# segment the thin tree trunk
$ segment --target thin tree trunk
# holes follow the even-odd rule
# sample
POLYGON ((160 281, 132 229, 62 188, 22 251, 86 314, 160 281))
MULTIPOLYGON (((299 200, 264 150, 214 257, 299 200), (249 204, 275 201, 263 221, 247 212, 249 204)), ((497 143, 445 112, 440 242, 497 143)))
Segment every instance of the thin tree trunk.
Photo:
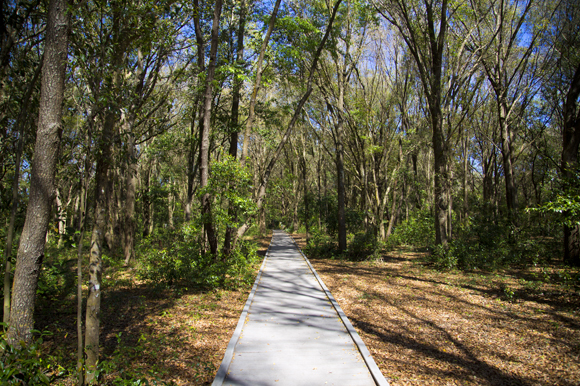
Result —
POLYGON ((5 262, 4 287, 4 297, 3 320, 4 323, 8 324, 10 319, 10 304, 11 286, 12 282, 11 277, 11 263, 12 247, 15 223, 16 214, 18 206, 18 193, 19 187, 20 167, 24 133, 20 133, 17 148, 14 175, 12 185, 12 202, 11 211, 4 254, 5 262))
MULTIPOLYGON (((136 195, 137 173, 137 163, 135 147, 135 139, 132 133, 128 130, 127 135, 127 168, 125 172, 125 185, 126 189, 124 223, 123 235, 124 241, 123 245, 124 251, 124 264, 129 265, 134 256, 135 222, 135 207, 136 195)), ((129 122, 129 127, 133 126, 129 122)))
POLYGON ((467 188, 468 182, 468 162, 469 158, 468 151, 468 140, 467 135, 464 140, 463 153, 464 158, 463 161, 463 177, 462 181, 463 199, 463 223, 467 225, 469 214, 468 190, 467 188))
POLYGON ((83 282, 82 277, 82 261, 84 233, 85 230, 86 208, 89 175, 88 156, 86 156, 84 168, 84 174, 82 177, 80 199, 78 210, 78 217, 79 221, 78 226, 77 253, 77 339, 77 364, 78 386, 84 386, 84 365, 82 317, 83 308, 82 305, 82 286, 83 282))
POLYGON ((387 241, 391 234, 394 226, 394 223, 396 219, 396 213, 398 212, 397 205, 397 192, 396 185, 395 185, 393 190, 392 203, 391 210, 388 227, 386 233, 385 237, 385 241, 387 241))
MULTIPOLYGON (((241 75, 237 74, 234 79, 234 84, 232 98, 232 109, 230 125, 231 134, 230 139, 229 155, 235 159, 237 157, 239 126, 239 113, 240 91, 243 83, 241 75)), ((244 43, 246 12, 245 0, 242 0, 240 6, 240 15, 239 26, 237 34, 237 47, 236 62, 239 70, 243 65, 244 43)), ((223 251, 226 256, 231 254, 232 238, 235 234, 235 228, 228 225, 225 233, 223 251)), ((232 219, 234 223, 237 222, 237 214, 230 202, 228 210, 228 216, 232 219)))
POLYGON ((65 232, 65 211, 63 207, 62 197, 61 196, 60 191, 57 186, 56 190, 56 196, 55 200, 56 204, 57 212, 58 236, 59 235, 57 247, 60 248, 62 247, 63 239, 65 232))
POLYGON ((67 0, 51 0, 49 4, 47 27, 42 75, 39 117, 34 156, 31 169, 29 202, 17 258, 12 297, 8 338, 9 343, 14 344, 19 341, 30 342, 32 338, 33 319, 36 291, 44 253, 45 241, 54 195, 54 181, 62 131, 62 106, 68 50, 68 33, 69 25, 68 4, 67 0))
MULTIPOLYGON (((86 358, 85 375, 85 382, 89 384, 95 380, 99 354, 100 317, 102 293, 101 283, 102 271, 102 257, 107 229, 109 201, 109 182, 112 170, 113 141, 119 108, 117 99, 111 99, 105 111, 103 125, 98 142, 95 177, 94 211, 89 264, 89 273, 88 294, 86 310, 85 351, 86 358)), ((111 63, 112 73, 107 85, 110 90, 116 90, 121 83, 121 73, 120 69, 125 49, 121 34, 121 18, 116 8, 113 14, 113 50, 111 63)))
POLYGON ((322 172, 322 153, 323 152, 319 151, 319 155, 317 161, 317 176, 318 210, 318 230, 319 232, 322 228, 322 217, 323 213, 322 198, 321 172, 322 172))
MULTIPOLYGON (((302 110, 312 91, 312 81, 317 64, 325 44, 328 39, 339 6, 342 0, 337 0, 334 6, 331 17, 324 36, 319 45, 313 59, 309 72, 309 77, 307 83, 306 91, 298 103, 293 116, 289 123, 285 133, 277 147, 275 152, 267 166, 262 177, 258 190, 256 202, 256 206, 259 211, 262 207, 266 194, 266 188, 273 169, 299 117, 302 113, 302 110)), ((247 221, 238 230, 237 235, 237 239, 243 236, 249 226, 247 221)))
MULTIPOLYGON (((203 126, 201 136, 200 156, 201 160, 200 167, 201 173, 200 186, 203 190, 209 183, 210 135, 213 92, 213 81, 215 74, 219 36, 219 23, 222 6, 222 0, 216 0, 215 4, 212 28, 210 54, 206 78, 206 87, 204 95, 203 126)), ((207 236, 211 254, 217 258, 217 239, 214 228, 211 210, 211 197, 209 193, 205 193, 201 199, 203 221, 205 232, 207 236)))
POLYGON ((302 177, 304 208, 304 223, 306 234, 306 240, 308 241, 310 231, 309 224, 310 217, 309 212, 308 186, 307 181, 307 173, 306 150, 306 141, 302 138, 303 145, 302 154, 302 177))
MULTIPOLYGON (((119 210, 120 206, 119 199, 119 177, 118 168, 109 169, 108 175, 107 194, 107 202, 108 206, 107 229, 105 236, 108 248, 111 251, 115 251, 119 245, 119 241, 117 236, 117 232, 119 224, 119 210)), ((118 157, 118 155, 111 154, 111 157, 118 157)))
POLYGON ((150 235, 151 213, 150 207, 151 205, 151 191, 150 186, 151 174, 152 160, 149 158, 145 168, 143 179, 142 207, 143 223, 143 237, 147 237, 150 235))
POLYGON ((242 166, 244 166, 248 155, 249 139, 254 118, 255 112, 255 106, 257 99, 257 95, 260 88, 264 55, 268 45, 269 39, 275 25, 278 10, 281 0, 276 0, 270 19, 267 31, 262 44, 256 68, 256 77, 249 105, 249 111, 243 140, 242 155, 240 161, 242 166))
POLYGON ((344 163, 344 154, 341 136, 342 136, 343 124, 342 116, 339 116, 339 120, 336 129, 337 144, 336 145, 336 156, 337 184, 338 206, 338 245, 339 253, 344 252, 347 248, 347 239, 346 226, 345 207, 346 191, 345 186, 344 163))
POLYGON ((100 140, 100 149, 97 160, 95 179, 95 195, 94 222, 92 231, 89 270, 89 293, 87 301, 85 342, 86 364, 86 374, 85 379, 86 383, 91 383, 95 378, 99 356, 99 336, 101 296, 102 256, 105 240, 105 234, 107 229, 108 189, 108 175, 111 159, 111 139, 113 135, 115 122, 115 113, 111 110, 115 107, 111 106, 106 115, 100 140))
POLYGON ((170 191, 168 198, 168 225, 171 230, 175 229, 174 222, 175 201, 174 193, 170 191))
MULTIPOLYGON (((185 209, 185 220, 190 222, 191 218, 192 207, 194 192, 194 183, 200 163, 200 152, 197 146, 201 146, 201 135, 203 131, 203 112, 200 114, 198 127, 199 131, 199 137, 195 138, 195 123, 197 118, 197 113, 200 109, 200 105, 203 97, 203 95, 199 89, 196 93, 196 98, 194 104, 194 109, 191 117, 190 134, 190 142, 188 162, 188 181, 186 202, 185 209), (198 162, 195 162, 196 158, 198 162)), ((205 44, 203 36, 203 32, 201 28, 200 21, 202 10, 200 9, 198 0, 193 0, 194 12, 193 18, 197 49, 197 62, 198 80, 197 87, 201 88, 200 74, 205 71, 205 44)))

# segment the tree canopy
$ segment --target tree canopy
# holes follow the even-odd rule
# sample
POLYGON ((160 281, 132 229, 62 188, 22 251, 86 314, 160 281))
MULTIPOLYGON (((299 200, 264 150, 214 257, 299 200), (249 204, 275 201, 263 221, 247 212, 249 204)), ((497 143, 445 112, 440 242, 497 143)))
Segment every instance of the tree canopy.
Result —
POLYGON ((213 1, 25 0, 3 1, 0 10, 0 210, 5 221, 0 230, 4 259, 4 322, 16 327, 25 341, 30 341, 33 318, 17 319, 22 312, 20 297, 27 297, 32 310, 47 240, 64 249, 78 246, 80 285, 89 290, 86 313, 86 379, 89 383, 97 373, 102 276, 109 259, 137 269, 144 281, 167 284, 182 281, 211 286, 226 286, 245 275, 253 249, 244 236, 278 227, 307 233, 311 253, 338 255, 356 260, 371 258, 383 249, 405 244, 428 249, 433 263, 444 268, 489 269, 508 264, 535 264, 541 258, 580 266, 579 190, 580 98, 580 12, 575 1, 506 0, 411 0, 335 1, 305 0, 268 2, 219 0, 213 1), (35 277, 24 279, 16 272, 12 295, 14 265, 24 264, 31 249, 36 250, 35 277), (58 6, 67 21, 66 42, 52 32, 51 11, 58 6), (47 102, 44 85, 59 95, 47 102), (38 173, 54 178, 47 184, 39 183, 38 173), (60 140, 45 135, 48 126, 60 140), (56 90, 62 72, 64 89, 56 90), (28 231, 37 226, 34 238, 28 231))

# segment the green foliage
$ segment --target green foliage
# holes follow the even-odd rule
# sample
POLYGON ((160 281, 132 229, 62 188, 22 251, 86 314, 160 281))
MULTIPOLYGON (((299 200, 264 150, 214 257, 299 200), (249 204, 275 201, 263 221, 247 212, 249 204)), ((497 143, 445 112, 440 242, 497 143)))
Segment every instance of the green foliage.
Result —
POLYGON ((72 292, 76 285, 76 272, 73 267, 76 263, 75 249, 71 247, 66 249, 59 250, 56 245, 53 238, 47 245, 45 249, 45 257, 38 280, 37 295, 45 299, 58 298, 63 298, 72 292))
MULTIPOLYGON (((324 208, 325 215, 322 217, 322 221, 329 235, 334 236, 338 235, 338 199, 336 194, 329 194, 315 201, 311 200, 311 210, 314 211, 320 208, 324 208)), ((354 234, 358 233, 360 230, 360 226, 364 220, 365 216, 363 211, 347 207, 345 210, 345 220, 347 232, 354 234)))
POLYGON ((434 223, 434 219, 431 213, 427 211, 417 211, 410 216, 408 220, 404 221, 395 227, 393 233, 387 241, 387 247, 394 247, 400 245, 411 245, 417 247, 426 247, 434 244, 435 238, 434 223))
POLYGON ((349 260, 356 261, 371 260, 375 260, 379 258, 383 247, 382 243, 378 241, 376 233, 373 231, 368 231, 366 232, 360 232, 356 233, 348 245, 346 256, 349 260))
POLYGON ((62 368, 54 366, 50 361, 41 356, 41 346, 43 342, 43 337, 50 335, 48 332, 41 333, 34 330, 32 334, 40 334, 40 336, 28 345, 9 345, 7 339, 7 325, 1 322, 2 330, 0 330, 0 384, 5 385, 49 385, 52 379, 46 374, 53 373, 54 376, 63 371, 62 368), (55 369, 57 370, 55 375, 55 369))
POLYGON ((214 199, 212 207, 212 213, 214 225, 219 229, 224 230, 226 226, 234 227, 238 227, 240 220, 248 216, 255 214, 256 207, 251 195, 252 193, 252 176, 247 168, 243 168, 237 160, 229 155, 225 155, 222 160, 212 162, 211 167, 211 174, 208 185, 199 191, 199 198, 208 192, 214 199), (235 217, 232 213, 236 213, 235 217))
MULTIPOLYGON (((549 259, 554 250, 559 250, 552 238, 542 237, 538 230, 528 225, 516 227, 506 219, 494 220, 481 215, 470 219, 469 223, 456 231, 455 239, 449 244, 449 248, 445 249, 440 246, 434 247, 430 258, 433 263, 440 268, 449 269, 457 268, 470 270, 475 269, 496 270, 503 267, 517 265, 521 266, 536 265, 543 260, 549 259)), ((530 223, 538 219, 527 219, 520 218, 521 222, 530 223)))
POLYGON ((338 249, 337 241, 330 236, 319 229, 312 229, 311 232, 310 237, 304 251, 308 256, 313 257, 331 258, 335 256, 338 249))
MULTIPOLYGON (((352 261, 358 261, 378 259, 382 250, 383 246, 378 240, 374 231, 363 232, 353 234, 347 248, 342 257, 352 261)), ((306 254, 312 257, 333 258, 338 256, 338 245, 336 239, 336 235, 329 235, 318 229, 314 229, 311 233, 308 243, 304 250, 306 254)))
POLYGON ((234 287, 251 283, 253 279, 252 265, 257 261, 256 247, 248 242, 240 241, 237 248, 227 256, 221 254, 216 258, 201 248, 200 236, 202 227, 195 223, 184 224, 174 231, 156 231, 151 237, 144 239, 138 249, 139 261, 137 265, 137 275, 142 279, 157 285, 185 284, 213 288, 221 286, 234 287))
POLYGON ((570 189, 557 193, 554 199, 544 204, 537 208, 528 209, 528 211, 537 211, 541 213, 546 213, 555 214, 559 223, 572 227, 580 224, 580 195, 577 190, 570 189))

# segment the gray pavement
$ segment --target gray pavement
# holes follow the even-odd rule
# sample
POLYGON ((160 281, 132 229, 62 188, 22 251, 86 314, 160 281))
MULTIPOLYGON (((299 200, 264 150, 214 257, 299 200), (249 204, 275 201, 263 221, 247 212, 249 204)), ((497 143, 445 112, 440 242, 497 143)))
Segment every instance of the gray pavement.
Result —
POLYGON ((229 345, 213 385, 246 385, 250 386, 271 385, 388 385, 360 338, 330 293, 305 257, 300 252, 290 237, 284 231, 274 231, 272 241, 261 269, 229 345))

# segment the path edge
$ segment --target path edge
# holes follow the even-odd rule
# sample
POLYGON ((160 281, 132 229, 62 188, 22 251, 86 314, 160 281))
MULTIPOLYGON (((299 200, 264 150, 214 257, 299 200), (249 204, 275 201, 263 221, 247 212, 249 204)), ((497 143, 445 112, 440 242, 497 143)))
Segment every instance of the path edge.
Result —
POLYGON ((249 309, 254 297, 264 268, 267 260, 274 235, 272 233, 272 237, 261 266, 252 288, 239 319, 235 330, 230 340, 225 352, 224 357, 211 386, 221 386, 225 380, 229 367, 233 359, 234 351, 236 345, 241 335, 247 316, 249 309))
POLYGON ((288 235, 295 245, 313 273, 331 303, 340 317, 349 334, 357 347, 371 374, 375 382, 379 386, 390 386, 388 382, 383 375, 366 346, 340 306, 322 280, 315 269, 312 265, 309 260, 298 245, 292 236, 288 234, 288 235))

